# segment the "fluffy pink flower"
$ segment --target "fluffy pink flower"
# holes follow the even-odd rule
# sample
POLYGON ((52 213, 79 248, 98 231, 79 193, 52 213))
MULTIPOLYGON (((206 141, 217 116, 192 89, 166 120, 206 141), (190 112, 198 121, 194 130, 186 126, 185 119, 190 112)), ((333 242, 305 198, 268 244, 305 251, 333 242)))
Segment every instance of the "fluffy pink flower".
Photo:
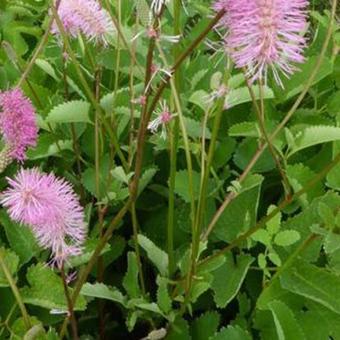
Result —
POLYGON ((225 9, 226 13, 220 24, 228 29, 225 40, 227 49, 238 68, 246 68, 248 72, 248 77, 253 81, 257 79, 262 79, 266 80, 268 69, 272 70, 275 79, 278 84, 282 86, 279 74, 279 70, 287 77, 296 71, 295 63, 302 63, 304 60, 303 51, 306 44, 305 38, 301 35, 307 27, 306 17, 307 0, 291 0, 287 1, 281 0, 217 0, 214 6, 216 10, 225 9))
POLYGON ((38 129, 36 121, 35 111, 30 101, 23 93, 20 89, 14 89, 0 93, 0 131, 3 136, 4 141, 9 151, 9 156, 20 161, 25 160, 25 153, 28 147, 32 147, 36 145, 38 134, 38 129))
POLYGON ((86 236, 86 227, 84 221, 84 212, 82 207, 80 206, 79 201, 70 184, 63 179, 58 178, 53 174, 42 173, 36 168, 32 169, 21 169, 13 180, 8 178, 9 187, 1 196, 0 202, 8 211, 11 218, 15 221, 29 226, 35 235, 39 243, 42 247, 51 249, 53 258, 53 262, 60 266, 69 256, 73 256, 81 254, 82 246, 86 236))
MULTIPOLYGON (((97 0, 61 0, 58 10, 58 13, 66 31, 72 36, 75 37, 80 33, 84 34, 84 36, 90 40, 101 41, 106 44, 105 34, 106 35, 114 32, 114 28, 110 17, 107 11, 102 8, 97 0)), ((52 33, 56 34, 60 33, 55 22, 52 28, 52 33)))

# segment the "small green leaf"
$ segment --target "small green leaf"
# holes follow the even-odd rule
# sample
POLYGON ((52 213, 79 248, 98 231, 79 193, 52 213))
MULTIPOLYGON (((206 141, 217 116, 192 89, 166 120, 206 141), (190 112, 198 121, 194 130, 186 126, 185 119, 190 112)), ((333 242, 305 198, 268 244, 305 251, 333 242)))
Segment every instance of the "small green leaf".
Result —
POLYGON ((237 263, 235 263, 233 258, 231 255, 226 258, 226 262, 220 267, 212 273, 214 278, 211 287, 214 292, 214 301, 218 307, 223 308, 227 306, 230 301, 234 298, 240 289, 243 282, 250 266, 253 261, 253 258, 247 255, 242 255, 237 258, 237 263))
POLYGON ((127 271, 123 280, 123 286, 125 289, 130 298, 136 298, 140 296, 140 290, 138 280, 138 267, 137 258, 134 252, 129 252, 128 255, 128 267, 127 271))
MULTIPOLYGON (((271 236, 275 235, 280 229, 281 223, 282 214, 283 213, 279 212, 267 222, 266 225, 268 231, 271 236)), ((275 205, 270 205, 267 211, 267 216, 277 208, 275 205)))
POLYGON ((274 241, 274 243, 279 246, 288 246, 293 244, 300 240, 301 237, 299 233, 295 230, 283 230, 285 231, 281 231, 275 236, 274 241))
POLYGON ((271 243, 271 237, 268 231, 264 229, 260 229, 256 231, 251 237, 254 241, 262 243, 264 245, 269 246, 271 243))
POLYGON ((269 260, 275 265, 277 266, 281 266, 282 262, 280 258, 277 253, 273 252, 270 252, 268 255, 269 260))
MULTIPOLYGON (((17 255, 12 251, 4 248, 0 248, 0 255, 9 272, 13 277, 16 272, 17 272, 19 263, 19 259, 17 255)), ((0 267, 0 287, 5 287, 9 286, 8 282, 4 273, 1 266, 0 267)))
POLYGON ((93 284, 87 283, 82 286, 81 294, 85 296, 108 300, 112 301, 117 302, 124 306, 126 305, 126 298, 118 289, 114 287, 110 287, 102 283, 97 283, 93 284))
POLYGON ((326 227, 330 229, 334 226, 335 222, 335 217, 331 208, 326 204, 322 202, 320 202, 318 206, 318 213, 326 227))
POLYGON ((264 254, 260 253, 258 256, 257 260, 258 262, 259 268, 264 269, 267 267, 267 263, 266 256, 264 254))
POLYGON ((157 292, 157 301, 158 305, 163 312, 167 314, 168 313, 169 313, 172 307, 172 303, 168 290, 168 280, 159 276, 157 278, 158 289, 157 292))
POLYGON ((138 236, 138 242, 143 249, 147 252, 148 257, 154 264, 157 268, 159 272, 162 276, 166 276, 167 275, 168 267, 168 256, 164 251, 159 248, 150 240, 146 237, 140 234, 138 236))

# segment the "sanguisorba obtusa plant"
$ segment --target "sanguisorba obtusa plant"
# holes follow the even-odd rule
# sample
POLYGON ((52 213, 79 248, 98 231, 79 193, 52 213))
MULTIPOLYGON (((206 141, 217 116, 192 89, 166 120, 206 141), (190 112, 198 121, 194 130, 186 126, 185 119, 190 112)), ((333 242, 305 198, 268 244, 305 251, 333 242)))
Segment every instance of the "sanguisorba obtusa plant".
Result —
POLYGON ((323 1, 235 0, 53 0, 29 1, 5 0, 0 5, 0 36, 3 49, 0 53, 0 130, 1 136, 0 185, 0 339, 78 339, 82 338, 214 340, 223 339, 338 339, 340 335, 339 231, 340 227, 340 137, 339 24, 335 20, 338 1, 332 0, 326 11, 323 1))

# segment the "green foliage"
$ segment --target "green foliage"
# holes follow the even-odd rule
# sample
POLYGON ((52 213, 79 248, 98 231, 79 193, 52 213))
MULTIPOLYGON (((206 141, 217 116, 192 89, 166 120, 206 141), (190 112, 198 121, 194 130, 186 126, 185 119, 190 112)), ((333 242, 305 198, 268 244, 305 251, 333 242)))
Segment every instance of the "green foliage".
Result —
MULTIPOLYGON (((27 158, 20 163, 14 161, 3 170, 0 183, 2 193, 21 167, 33 168, 65 178, 72 186, 84 208, 87 237, 80 254, 63 263, 70 297, 77 296, 74 307, 78 332, 76 337, 60 269, 49 265, 51 249, 41 249, 31 226, 17 223, 12 218, 20 219, 20 208, 10 215, 5 207, 0 212, 0 255, 4 265, 0 269, 0 339, 79 339, 210 340, 315 340, 340 339, 340 159, 340 26, 338 20, 331 26, 330 1, 310 0, 305 60, 286 78, 274 63, 284 86, 280 86, 270 70, 261 84, 249 78, 232 59, 223 39, 225 27, 214 29, 212 0, 167 1, 154 26, 150 0, 98 1, 109 12, 108 21, 113 28, 102 43, 97 39, 88 40, 84 34, 68 35, 69 44, 54 28, 45 36, 52 13, 48 0, 1 0, 0 5, 0 92, 19 86, 35 107, 39 134, 37 145, 27 150, 27 158), (166 104, 171 118, 163 120, 166 104), (179 35, 179 42, 168 41, 172 35, 179 35)), ((39 201, 44 198, 39 186, 32 189, 27 182, 15 195, 18 203, 40 209, 39 201)), ((47 215, 43 228, 52 228, 47 215)), ((0 150, 8 142, 1 135, 0 150)))

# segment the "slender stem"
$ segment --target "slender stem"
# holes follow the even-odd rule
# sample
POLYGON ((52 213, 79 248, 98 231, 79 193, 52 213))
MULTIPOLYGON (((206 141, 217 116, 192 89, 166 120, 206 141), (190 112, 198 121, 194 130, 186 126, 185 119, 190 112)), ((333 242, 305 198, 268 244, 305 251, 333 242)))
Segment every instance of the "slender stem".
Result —
POLYGON ((141 284, 142 294, 144 295, 146 294, 145 283, 142 264, 140 251, 140 247, 138 241, 138 233, 139 227, 137 218, 136 207, 134 202, 133 202, 130 209, 132 218, 133 233, 133 237, 137 262, 139 274, 140 284, 141 284))
POLYGON ((241 235, 233 241, 227 246, 214 254, 202 260, 199 265, 205 264, 209 262, 219 256, 223 255, 236 247, 241 243, 246 240, 258 230, 265 226, 268 222, 286 207, 294 200, 298 199, 300 197, 316 184, 330 172, 336 165, 340 163, 340 152, 332 162, 327 165, 323 170, 308 182, 302 189, 297 192, 290 198, 286 198, 280 203, 276 209, 275 209, 269 214, 261 219, 255 226, 251 228, 245 233, 241 235))
MULTIPOLYGON (((274 147, 271 140, 270 140, 266 130, 265 121, 265 115, 264 94, 263 83, 261 79, 259 81, 259 88, 260 106, 260 110, 254 110, 256 111, 260 129, 262 136, 267 144, 269 150, 275 163, 278 170, 282 178, 283 184, 285 191, 287 197, 291 195, 290 184, 285 172, 278 157, 277 152, 274 147)), ((246 80, 250 92, 252 92, 252 88, 246 80)))
MULTIPOLYGON (((169 277, 171 277, 175 271, 174 240, 174 232, 175 198, 175 186, 177 166, 177 155, 179 136, 179 121, 176 115, 173 126, 170 125, 169 141, 170 151, 170 165, 169 184, 168 207, 167 235, 167 247, 169 259, 169 277)), ((175 36, 180 34, 181 5, 181 0, 173 0, 174 18, 174 34, 175 36)), ((177 69, 174 75, 174 79, 175 83, 176 91, 179 91, 180 78, 180 74, 177 69)), ((173 54, 175 59, 179 56, 179 49, 177 45, 175 45, 173 50, 173 54)))
POLYGON ((32 327, 29 315, 24 304, 20 294, 19 290, 11 273, 4 259, 4 254, 3 250, 0 249, 0 266, 6 278, 16 300, 22 315, 25 326, 28 331, 31 327, 32 327))
POLYGON ((69 289, 67 284, 67 280, 65 272, 64 263, 63 263, 60 270, 62 280, 63 284, 64 292, 66 299, 68 307, 68 311, 70 320, 71 320, 71 325, 72 329, 73 339, 78 340, 79 338, 78 336, 77 323, 74 312, 72 301, 70 295, 69 289))

